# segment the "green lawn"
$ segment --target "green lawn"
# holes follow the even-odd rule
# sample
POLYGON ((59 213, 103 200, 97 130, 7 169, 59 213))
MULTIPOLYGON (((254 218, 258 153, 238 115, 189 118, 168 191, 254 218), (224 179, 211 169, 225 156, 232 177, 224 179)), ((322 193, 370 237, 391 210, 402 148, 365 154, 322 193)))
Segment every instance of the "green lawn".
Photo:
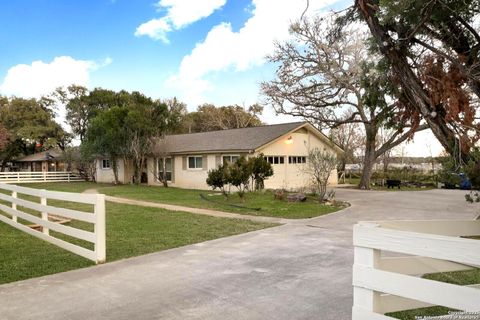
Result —
MULTIPOLYGON (((424 275, 424 278, 432 280, 454 284, 459 285, 463 285, 480 284, 480 269, 474 269, 466 271, 460 271, 439 273, 435 273, 424 275)), ((417 317, 435 316, 444 315, 453 310, 445 307, 435 306, 436 307, 423 308, 404 311, 387 314, 392 317, 404 320, 414 320, 419 318, 417 317)), ((478 240, 480 238, 476 237, 478 240)))
POLYGON ((98 184, 83 182, 78 183, 42 183, 30 185, 31 187, 73 192, 81 192, 87 189, 97 189, 98 191, 107 195, 146 201, 180 205, 190 207, 211 209, 249 215, 277 217, 294 219, 309 218, 318 216, 337 211, 344 207, 319 204, 315 197, 309 196, 305 203, 290 203, 286 201, 274 200, 274 196, 272 191, 268 191, 251 193, 246 193, 246 203, 242 202, 237 194, 232 193, 227 200, 219 193, 207 190, 198 190, 174 188, 165 188, 156 186, 136 185, 122 185, 116 186, 109 184, 98 184), (202 199, 201 194, 205 195, 208 200, 202 199))
MULTIPOLYGON (((244 220, 211 217, 157 209, 111 203, 107 202, 107 262, 172 248, 261 229, 274 226, 274 224, 261 223, 244 220)), ((93 265, 92 262, 13 228, 0 222, 0 283, 5 283, 61 272, 93 265)), ((83 188, 91 188, 89 184, 57 184, 55 188, 50 188, 51 184, 47 189, 59 189, 78 192, 83 188)), ((86 210, 82 205, 50 201, 51 205, 63 205, 70 208, 86 210)), ((91 229, 91 225, 73 220, 70 225, 84 229, 91 229)), ((58 236, 82 246, 91 247, 91 244, 63 236, 58 236)))

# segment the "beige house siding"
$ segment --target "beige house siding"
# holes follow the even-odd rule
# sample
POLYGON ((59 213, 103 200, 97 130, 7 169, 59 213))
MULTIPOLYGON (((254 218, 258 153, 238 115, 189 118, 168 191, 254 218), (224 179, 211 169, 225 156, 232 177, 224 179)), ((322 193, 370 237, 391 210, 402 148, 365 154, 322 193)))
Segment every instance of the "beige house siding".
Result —
MULTIPOLYGON (((284 164, 273 164, 274 175, 265 181, 265 187, 269 189, 277 189, 281 188, 290 189, 297 189, 310 186, 309 176, 305 171, 305 164, 288 164, 288 156, 300 156, 307 157, 310 148, 317 148, 329 150, 334 154, 334 149, 320 140, 316 135, 305 129, 301 129, 296 132, 284 136, 258 150, 254 155, 262 153, 266 156, 284 156, 284 164), (292 143, 288 144, 285 141, 291 136, 292 143)), ((184 162, 188 155, 179 155, 173 156, 174 177, 168 185, 175 187, 193 189, 211 189, 206 183, 208 170, 215 169, 221 162, 223 155, 244 155, 248 157, 250 155, 231 152, 226 153, 202 155, 207 158, 207 167, 201 170, 196 169, 192 170, 185 167, 184 162)), ((149 176, 148 180, 150 185, 162 185, 155 177, 153 173, 157 161, 150 157, 148 162, 149 170, 149 176)), ((338 183, 337 178, 337 171, 334 170, 329 179, 329 184, 334 185, 338 183)))
MULTIPOLYGON (((309 175, 306 171, 306 164, 300 163, 289 163, 289 157, 303 157, 308 158, 308 154, 309 150, 316 148, 327 150, 333 153, 338 152, 334 149, 329 141, 317 134, 312 132, 308 127, 303 127, 293 132, 288 133, 261 147, 249 154, 230 151, 204 154, 177 154, 171 156, 173 165, 172 174, 172 181, 169 182, 169 186, 190 189, 200 189, 205 190, 210 189, 206 182, 208 171, 217 168, 222 162, 223 156, 228 155, 234 155, 255 156, 262 153, 266 156, 279 156, 284 158, 284 164, 273 164, 274 175, 265 181, 265 187, 269 189, 276 189, 283 188, 291 190, 302 188, 310 186, 310 179, 309 175), (203 156, 203 167, 198 169, 188 169, 188 156, 203 156)), ((157 166, 157 159, 150 157, 147 161, 147 176, 149 185, 163 185, 158 179, 157 166)), ((113 169, 101 169, 101 159, 97 163, 97 181, 109 183, 114 182, 113 169)), ((119 160, 119 178, 121 183, 129 183, 133 174, 132 164, 125 166, 122 160, 119 160)), ((338 183, 336 170, 334 170, 329 179, 329 184, 334 185, 338 183)))
MULTIPOLYGON (((102 159, 98 159, 96 162, 96 181, 100 183, 115 183, 114 173, 112 168, 106 169, 102 168, 102 159)), ((117 159, 118 167, 118 174, 119 182, 125 184, 131 182, 131 178, 133 175, 132 165, 128 163, 126 167, 123 159, 117 159)))
MULTIPOLYGON (((172 176, 172 181, 168 183, 170 186, 175 187, 191 189, 209 189, 210 187, 206 184, 207 174, 209 170, 216 168, 216 154, 201 154, 203 155, 195 154, 189 155, 178 155, 172 156, 173 169, 172 176), (202 156, 203 167, 199 169, 188 169, 188 156, 202 156)), ((156 167, 157 165, 157 160, 153 158, 149 158, 147 162, 148 172, 148 185, 161 185, 162 183, 158 180, 156 167)))
MULTIPOLYGON (((333 149, 322 141, 314 134, 305 129, 301 129, 293 133, 285 135, 273 143, 258 150, 257 153, 262 153, 266 156, 285 156, 284 164, 273 164, 274 175, 265 181, 265 187, 269 189, 285 188, 286 189, 298 189, 310 186, 310 179, 309 175, 306 171, 306 164, 289 164, 289 157, 293 156, 308 157, 309 150, 316 148, 329 150, 334 153, 333 149), (291 143, 286 142, 291 137, 291 143)), ((334 170, 330 176, 329 181, 330 186, 338 184, 337 170, 334 170)))

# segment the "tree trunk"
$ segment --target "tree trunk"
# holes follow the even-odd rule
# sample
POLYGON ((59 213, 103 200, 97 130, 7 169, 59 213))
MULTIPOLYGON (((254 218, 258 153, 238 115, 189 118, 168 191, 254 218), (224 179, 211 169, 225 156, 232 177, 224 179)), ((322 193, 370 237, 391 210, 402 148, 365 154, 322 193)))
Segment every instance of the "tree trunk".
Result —
POLYGON ((116 157, 112 157, 111 159, 113 172, 114 174, 115 185, 119 184, 118 170, 118 165, 116 157))
POLYGON ((139 161, 135 161, 135 184, 138 185, 140 184, 141 180, 141 167, 139 163, 139 161))
POLYGON ((371 177, 373 169, 374 164, 376 159, 376 149, 375 151, 376 143, 376 138, 375 129, 370 127, 366 127, 366 140, 364 158, 363 163, 363 167, 361 179, 359 184, 359 188, 362 189, 369 190, 371 183, 371 177))
POLYGON ((320 183, 318 188, 319 196, 318 194, 320 204, 322 204, 324 202, 327 189, 326 188, 326 184, 320 183))
MULTIPOLYGON (((164 187, 166 188, 168 187, 168 183, 166 173, 166 162, 167 158, 165 157, 163 157, 162 160, 162 182, 164 187)), ((173 157, 172 160, 173 162, 173 157)))

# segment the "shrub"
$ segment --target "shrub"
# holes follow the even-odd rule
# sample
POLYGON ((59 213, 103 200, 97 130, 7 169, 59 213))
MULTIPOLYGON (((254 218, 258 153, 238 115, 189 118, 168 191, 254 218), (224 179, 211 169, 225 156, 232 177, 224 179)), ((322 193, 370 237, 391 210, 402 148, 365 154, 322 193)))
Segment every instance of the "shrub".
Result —
POLYGON ((283 189, 278 189, 274 191, 274 200, 281 200, 281 201, 285 200, 286 195, 286 191, 283 189))
POLYGON ((251 171, 246 158, 242 156, 234 163, 229 166, 229 183, 234 186, 238 188, 238 194, 243 202, 245 199, 245 193, 248 189, 250 183, 251 171))
POLYGON ((209 171, 206 183, 214 189, 220 189, 226 197, 228 194, 225 188, 228 184, 237 187, 239 196, 243 201, 246 192, 251 185, 252 190, 260 190, 264 188, 264 180, 273 175, 273 170, 271 164, 265 160, 263 154, 261 154, 248 160, 242 156, 235 162, 231 164, 225 163, 216 169, 209 171))
POLYGON ((266 179, 274 174, 272 166, 269 162, 265 159, 263 154, 259 154, 257 157, 253 157, 249 159, 247 164, 249 168, 245 168, 251 172, 252 184, 252 189, 256 190, 260 190, 264 189, 264 182, 266 179))
POLYGON ((225 188, 229 183, 230 180, 229 175, 229 168, 227 163, 225 163, 221 166, 220 166, 216 169, 211 170, 208 172, 208 176, 206 180, 207 185, 211 186, 214 189, 212 190, 219 189, 227 198, 228 194, 225 188))
POLYGON ((316 189, 319 197, 320 202, 323 202, 325 197, 328 180, 332 171, 336 168, 337 164, 337 159, 336 155, 315 148, 309 152, 306 170, 311 176, 312 182, 316 189))

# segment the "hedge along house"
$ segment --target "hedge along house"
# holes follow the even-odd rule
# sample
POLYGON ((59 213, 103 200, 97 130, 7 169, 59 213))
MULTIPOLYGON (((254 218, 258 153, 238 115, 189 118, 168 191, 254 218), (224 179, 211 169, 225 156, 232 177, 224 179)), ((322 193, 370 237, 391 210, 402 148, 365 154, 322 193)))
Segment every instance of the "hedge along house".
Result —
MULTIPOLYGON (((209 170, 216 168, 224 162, 232 162, 242 156, 249 157, 263 153, 265 157, 273 166, 274 175, 265 181, 265 187, 269 189, 296 189, 310 185, 310 176, 304 171, 310 149, 318 148, 338 155, 344 152, 321 132, 307 122, 291 123, 197 133, 166 136, 163 140, 158 142, 148 159, 144 174, 149 185, 163 185, 158 178, 164 168, 162 161, 166 158, 166 174, 169 186, 196 189, 210 189, 206 182, 209 170)), ((113 172, 107 159, 100 159, 97 163, 97 182, 113 182, 113 172)), ((119 175, 121 183, 130 183, 133 170, 130 165, 126 165, 119 159, 119 175)), ((337 173, 334 169, 329 179, 329 184, 337 184, 337 173)))

